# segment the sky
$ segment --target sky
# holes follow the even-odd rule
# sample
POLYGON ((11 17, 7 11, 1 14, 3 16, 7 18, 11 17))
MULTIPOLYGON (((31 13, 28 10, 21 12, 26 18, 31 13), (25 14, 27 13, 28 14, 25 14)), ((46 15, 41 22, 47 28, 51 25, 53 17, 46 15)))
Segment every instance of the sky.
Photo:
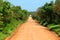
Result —
MULTIPOLYGON (((8 1, 12 3, 11 4, 18 6, 21 6, 21 8, 29 11, 36 11, 38 7, 39 7, 43 6, 46 2, 50 3, 49 2, 53 0, 14 0, 10 0, 8 1)), ((56 1, 54 0, 52 1, 56 1)))

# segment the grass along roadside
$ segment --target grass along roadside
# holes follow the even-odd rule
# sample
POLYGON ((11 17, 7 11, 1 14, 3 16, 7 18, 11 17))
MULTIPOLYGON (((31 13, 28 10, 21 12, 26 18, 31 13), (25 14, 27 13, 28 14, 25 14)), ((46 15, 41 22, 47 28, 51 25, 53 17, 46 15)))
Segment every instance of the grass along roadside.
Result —
POLYGON ((11 23, 6 25, 6 27, 2 30, 4 31, 0 32, 0 40, 2 40, 11 34, 14 30, 15 28, 16 30, 17 25, 20 24, 24 23, 24 21, 20 20, 18 21, 13 19, 11 23))

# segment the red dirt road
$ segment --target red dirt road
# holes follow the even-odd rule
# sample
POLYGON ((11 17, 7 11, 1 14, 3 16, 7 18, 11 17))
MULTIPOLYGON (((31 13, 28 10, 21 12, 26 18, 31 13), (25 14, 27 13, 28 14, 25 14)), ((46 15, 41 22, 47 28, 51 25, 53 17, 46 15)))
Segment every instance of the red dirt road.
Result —
POLYGON ((14 33, 10 36, 5 39, 6 40, 59 40, 59 38, 55 33, 48 30, 48 28, 46 28, 40 25, 34 20, 30 17, 29 18, 24 24, 18 26, 18 27, 14 33))

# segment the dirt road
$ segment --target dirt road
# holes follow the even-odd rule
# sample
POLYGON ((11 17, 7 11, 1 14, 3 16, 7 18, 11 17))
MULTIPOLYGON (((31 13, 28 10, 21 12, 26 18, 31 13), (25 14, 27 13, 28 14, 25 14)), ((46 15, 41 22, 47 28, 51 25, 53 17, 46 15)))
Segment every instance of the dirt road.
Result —
POLYGON ((34 20, 30 17, 29 18, 24 24, 18 26, 18 27, 14 33, 12 35, 5 39, 6 40, 59 40, 58 36, 53 32, 49 31, 48 28, 46 28, 40 25, 34 20))

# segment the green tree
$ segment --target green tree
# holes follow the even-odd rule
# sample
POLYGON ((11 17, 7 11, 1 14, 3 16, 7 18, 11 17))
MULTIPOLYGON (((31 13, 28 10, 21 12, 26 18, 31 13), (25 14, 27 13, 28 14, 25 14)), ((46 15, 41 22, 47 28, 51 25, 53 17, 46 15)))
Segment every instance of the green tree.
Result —
POLYGON ((43 24, 45 21, 49 24, 50 24, 54 22, 53 20, 55 19, 54 7, 54 4, 51 0, 51 3, 47 3, 43 6, 37 9, 39 10, 37 12, 40 17, 41 20, 44 20, 43 24))

